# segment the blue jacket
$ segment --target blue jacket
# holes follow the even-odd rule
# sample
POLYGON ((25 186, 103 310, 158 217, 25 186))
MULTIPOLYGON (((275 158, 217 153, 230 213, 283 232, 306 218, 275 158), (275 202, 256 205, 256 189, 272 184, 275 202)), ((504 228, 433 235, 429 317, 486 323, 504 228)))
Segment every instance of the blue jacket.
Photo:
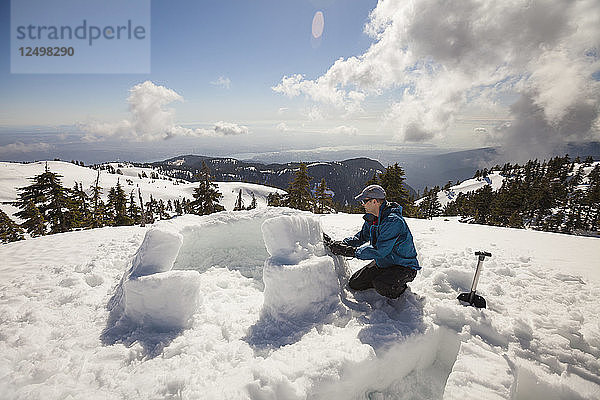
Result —
POLYGON ((398 265, 412 268, 416 270, 420 270, 412 235, 402 215, 402 207, 392 202, 385 202, 380 206, 379 215, 379 222, 373 214, 366 214, 362 217, 365 221, 361 230, 355 236, 344 239, 343 243, 356 247, 360 246, 368 241, 370 244, 356 250, 355 257, 362 260, 370 260, 374 259, 378 267, 385 268, 394 265, 398 265))

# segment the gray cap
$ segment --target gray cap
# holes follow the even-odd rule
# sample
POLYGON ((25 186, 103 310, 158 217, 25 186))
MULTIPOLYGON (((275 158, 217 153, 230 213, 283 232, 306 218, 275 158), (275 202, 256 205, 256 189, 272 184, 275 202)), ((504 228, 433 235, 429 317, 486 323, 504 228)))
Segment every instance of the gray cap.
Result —
POLYGON ((355 197, 355 200, 361 201, 367 199, 386 199, 386 193, 384 189, 380 186, 375 184, 365 187, 361 193, 355 197))

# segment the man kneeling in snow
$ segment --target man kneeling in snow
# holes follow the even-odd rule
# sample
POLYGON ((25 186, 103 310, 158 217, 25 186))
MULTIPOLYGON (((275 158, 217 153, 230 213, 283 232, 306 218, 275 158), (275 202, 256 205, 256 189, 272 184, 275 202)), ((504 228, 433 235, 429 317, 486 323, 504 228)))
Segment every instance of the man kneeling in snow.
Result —
POLYGON ((412 281, 420 267, 416 257, 417 255, 412 235, 402 215, 402 207, 395 203, 386 201, 386 192, 380 185, 368 185, 355 199, 361 201, 367 213, 362 217, 365 221, 361 230, 355 236, 347 238, 342 241, 332 241, 328 236, 324 235, 324 243, 334 254, 357 258, 363 260, 374 260, 353 274, 349 281, 349 287, 354 290, 363 290, 374 288, 380 294, 389 298, 398 298, 407 288, 406 283, 412 281), (368 241, 370 245, 359 247, 368 241))

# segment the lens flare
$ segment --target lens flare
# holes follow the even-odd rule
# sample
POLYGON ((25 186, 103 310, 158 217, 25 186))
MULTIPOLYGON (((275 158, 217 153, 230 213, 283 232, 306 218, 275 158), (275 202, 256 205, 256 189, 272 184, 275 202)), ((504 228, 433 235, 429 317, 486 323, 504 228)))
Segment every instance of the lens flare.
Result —
POLYGON ((324 26, 324 17, 322 12, 321 11, 317 11, 314 16, 313 18, 312 25, 312 35, 315 39, 320 38, 323 32, 324 26))

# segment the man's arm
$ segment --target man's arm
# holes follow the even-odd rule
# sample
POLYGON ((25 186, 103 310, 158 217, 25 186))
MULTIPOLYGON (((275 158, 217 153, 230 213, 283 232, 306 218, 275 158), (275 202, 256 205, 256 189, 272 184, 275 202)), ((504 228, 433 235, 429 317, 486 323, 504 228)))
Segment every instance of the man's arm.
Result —
POLYGON ((376 248, 370 245, 358 249, 356 253, 356 257, 363 260, 369 260, 377 258, 383 258, 391 253, 395 244, 406 240, 408 229, 405 222, 400 218, 391 217, 381 225, 379 235, 377 239, 376 248))
POLYGON ((343 243, 353 247, 357 247, 360 246, 369 240, 369 237, 365 238, 364 231, 364 225, 363 228, 358 233, 351 237, 346 238, 342 240, 343 243))

